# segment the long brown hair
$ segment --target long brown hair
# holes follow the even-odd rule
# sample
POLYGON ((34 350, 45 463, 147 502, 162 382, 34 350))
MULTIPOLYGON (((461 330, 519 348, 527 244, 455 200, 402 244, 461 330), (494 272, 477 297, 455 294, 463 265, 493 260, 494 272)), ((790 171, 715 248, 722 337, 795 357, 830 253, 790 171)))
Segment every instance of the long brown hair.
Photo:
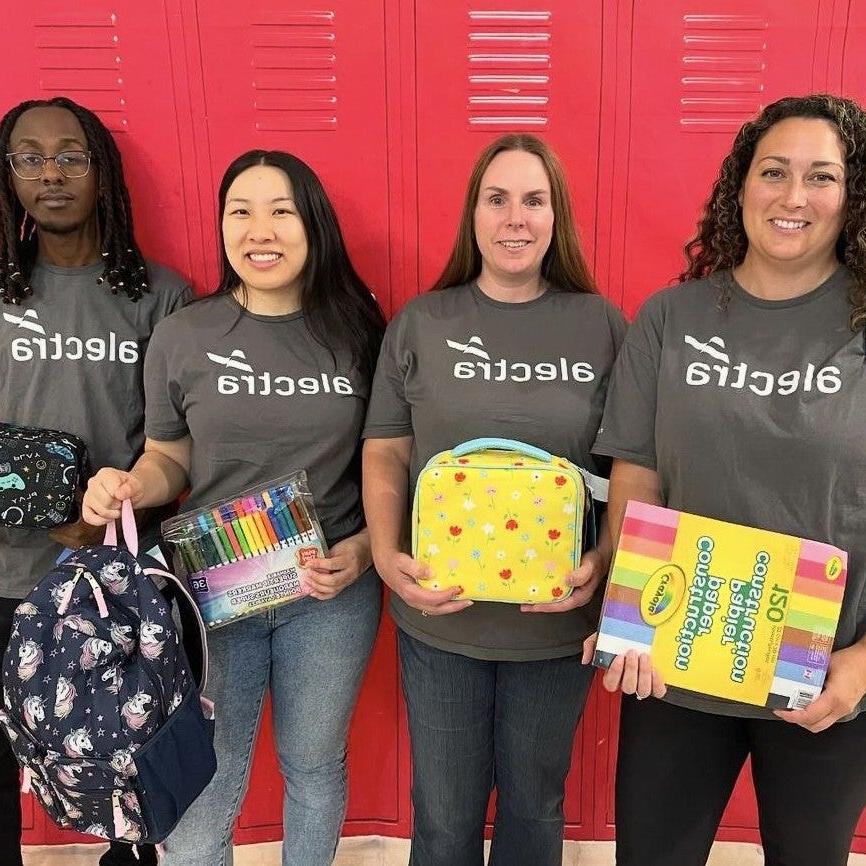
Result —
POLYGON ((545 280, 558 289, 571 292, 597 293, 597 289, 580 247, 564 172, 559 159, 546 143, 534 135, 524 134, 507 134, 493 141, 480 155, 474 166, 469 180, 455 243, 444 270, 432 287, 433 291, 464 284, 477 278, 481 271, 482 261, 474 230, 474 213, 478 199, 483 175, 495 157, 504 151, 524 151, 540 158, 544 165, 551 187, 551 203, 554 214, 553 237, 542 261, 541 273, 545 280))
MULTIPOLYGON (((845 151, 846 187, 846 217, 836 247, 837 258, 850 269, 854 281, 849 293, 852 308, 850 323, 854 330, 866 324, 866 113, 855 101, 828 94, 814 94, 803 97, 786 97, 766 106, 759 116, 742 127, 725 159, 699 222, 696 235, 685 246, 687 266, 680 276, 680 281, 710 276, 718 271, 731 269, 743 262, 748 246, 738 199, 759 141, 772 126, 788 118, 820 119, 829 122, 837 131, 845 151)), ((723 309, 729 300, 731 288, 728 280, 719 280, 719 304, 723 309)))

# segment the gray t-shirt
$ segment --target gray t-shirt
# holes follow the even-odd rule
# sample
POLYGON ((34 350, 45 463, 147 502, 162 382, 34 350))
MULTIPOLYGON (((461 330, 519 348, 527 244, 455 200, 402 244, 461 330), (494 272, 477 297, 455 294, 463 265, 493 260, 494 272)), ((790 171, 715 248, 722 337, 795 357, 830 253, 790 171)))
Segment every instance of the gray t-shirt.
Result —
POLYGON ((336 364, 329 351, 311 336, 301 312, 283 316, 262 316, 247 312, 229 294, 198 301, 163 322, 155 331, 145 367, 146 435, 154 440, 174 440, 188 435, 192 438, 190 494, 180 510, 187 511, 231 496, 297 469, 305 469, 323 530, 329 542, 357 531, 364 525, 360 503, 359 440, 369 393, 369 378, 353 366, 347 353, 337 353, 336 364))
MULTIPOLYGON (((366 438, 414 437, 410 471, 410 490, 427 460, 436 453, 477 437, 503 437, 523 441, 567 458, 597 474, 607 474, 607 462, 590 454, 602 413, 608 377, 626 328, 621 314, 601 296, 550 290, 529 303, 504 303, 489 298, 474 283, 425 294, 410 301, 389 325, 378 363, 364 434, 366 438)), ((479 602, 456 614, 425 618, 392 593, 392 612, 398 626, 415 638, 437 648, 477 658, 496 660, 528 660, 561 657, 580 652, 582 641, 597 625, 601 593, 587 607, 560 614, 527 614, 511 603, 479 602)))
MULTIPOLYGON (((662 504, 678 510, 831 543, 849 552, 849 572, 835 648, 849 646, 866 632, 866 442, 861 427, 866 414, 866 376, 863 332, 852 333, 849 327, 848 272, 843 268, 809 294, 785 301, 764 301, 746 293, 726 272, 664 290, 647 300, 628 333, 614 371, 602 425, 594 451, 655 470, 659 475, 662 504), (732 283, 732 295, 726 311, 717 309, 719 280, 732 283)), ((670 701, 684 706, 731 715, 766 717, 770 712, 670 688, 670 701)))
MULTIPOLYGON (((191 291, 179 275, 159 265, 148 263, 149 292, 135 303, 121 295, 112 295, 105 285, 96 284, 104 266, 100 264, 70 269, 37 263, 32 274, 33 295, 20 305, 4 305, 0 319, 0 419, 8 423, 58 429, 78 435, 87 445, 93 472, 105 466, 129 468, 142 450, 144 436, 143 358, 155 323, 186 303, 191 291)), ((50 570, 63 548, 49 539, 46 532, 0 528, 0 597, 23 598, 40 578, 50 570)))

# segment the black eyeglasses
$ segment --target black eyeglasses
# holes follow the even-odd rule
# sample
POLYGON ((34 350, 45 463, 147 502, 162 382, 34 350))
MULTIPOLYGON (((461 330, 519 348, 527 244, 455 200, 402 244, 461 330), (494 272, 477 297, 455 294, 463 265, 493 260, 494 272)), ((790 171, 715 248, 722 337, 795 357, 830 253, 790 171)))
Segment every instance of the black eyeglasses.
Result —
POLYGON ((54 161, 57 168, 66 178, 74 179, 86 176, 89 171, 91 156, 90 152, 69 150, 61 152, 52 157, 47 157, 35 152, 16 152, 7 154, 6 158, 14 174, 23 180, 35 180, 41 178, 44 172, 46 163, 50 160, 54 161))

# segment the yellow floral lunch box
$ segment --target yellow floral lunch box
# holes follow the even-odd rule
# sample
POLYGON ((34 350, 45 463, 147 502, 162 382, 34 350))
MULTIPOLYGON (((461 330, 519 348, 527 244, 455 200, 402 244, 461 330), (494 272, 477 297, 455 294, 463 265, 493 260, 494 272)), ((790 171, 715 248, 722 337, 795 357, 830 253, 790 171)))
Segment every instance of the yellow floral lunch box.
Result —
POLYGON ((418 582, 428 589, 445 589, 453 585, 464 587, 460 598, 516 603, 539 603, 562 601, 573 591, 564 578, 578 565, 585 540, 594 543, 593 495, 606 500, 606 481, 591 475, 565 459, 528 444, 508 439, 485 438, 472 440, 431 457, 417 479, 412 516, 412 556, 429 567, 430 577, 418 582))

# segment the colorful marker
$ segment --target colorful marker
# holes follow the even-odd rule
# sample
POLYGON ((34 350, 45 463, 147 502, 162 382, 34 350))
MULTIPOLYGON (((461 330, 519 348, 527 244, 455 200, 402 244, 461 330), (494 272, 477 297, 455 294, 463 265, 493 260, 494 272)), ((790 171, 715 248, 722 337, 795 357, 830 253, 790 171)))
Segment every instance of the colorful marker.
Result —
POLYGON ((280 539, 275 527, 273 525, 263 495, 257 498, 257 505, 266 533, 274 550, 281 548, 280 539))
POLYGON ((245 533, 253 555, 259 555, 264 552, 264 546, 254 522, 253 518, 248 514, 244 513, 240 518, 245 533))
POLYGON ((296 493, 290 483, 262 490, 252 495, 240 497, 190 515, 178 528, 182 537, 173 542, 177 548, 177 554, 186 571, 192 574, 227 565, 311 540, 316 540, 307 495, 296 493))
POLYGON ((217 529, 213 528, 208 532, 218 559, 211 564, 215 565, 228 564, 231 560, 223 545, 222 540, 217 529))
POLYGON ((287 542, 290 536, 288 529, 280 519, 279 515, 274 507, 268 507, 267 513, 273 527, 282 546, 287 542))
POLYGON ((259 510, 252 510, 251 515, 258 531, 263 544, 266 550, 270 551, 276 547, 275 543, 272 543, 271 539, 264 522, 262 514, 259 510))
POLYGON ((233 526, 231 522, 227 522, 223 524, 223 529, 226 534, 235 556, 236 560, 242 559, 244 556, 242 548, 236 534, 233 526))
POLYGON ((286 502, 282 500, 278 507, 277 512, 286 525, 291 538, 299 535, 298 530, 293 519, 290 511, 286 502))
POLYGON ((243 557, 246 558, 253 555, 252 550, 243 527, 240 517, 236 515, 231 523, 238 541, 242 549, 243 557))

